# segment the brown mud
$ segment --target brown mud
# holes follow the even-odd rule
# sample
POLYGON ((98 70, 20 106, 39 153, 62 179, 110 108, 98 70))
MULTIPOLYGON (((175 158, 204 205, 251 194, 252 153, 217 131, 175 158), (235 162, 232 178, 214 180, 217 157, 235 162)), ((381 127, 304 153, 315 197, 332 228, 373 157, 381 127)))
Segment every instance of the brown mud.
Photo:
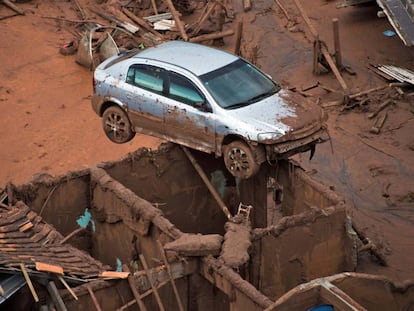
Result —
MULTIPOLYGON (((0 57, 2 64, 0 71, 0 102, 1 112, 0 143, 0 187, 10 180, 16 183, 22 183, 38 173, 58 175, 70 170, 88 167, 103 161, 116 159, 143 146, 156 149, 161 140, 139 134, 129 143, 122 145, 113 144, 104 136, 99 119, 91 109, 92 75, 90 71, 76 64, 73 57, 59 54, 59 48, 72 39, 72 25, 44 17, 77 18, 70 2, 32 1, 18 5, 26 11, 26 16, 18 16, 0 21, 0 57)), ((414 266, 411 261, 414 256, 414 160, 413 117, 412 98, 403 98, 388 108, 388 117, 379 135, 369 133, 373 122, 368 117, 381 104, 376 98, 364 106, 343 110, 340 105, 327 109, 329 116, 328 123, 332 142, 318 146, 315 157, 310 162, 308 153, 294 158, 318 179, 345 197, 354 207, 351 212, 354 222, 387 255, 388 267, 369 265, 369 257, 358 266, 361 271, 386 275, 396 280, 414 279, 414 266)), ((289 21, 273 0, 255 1, 251 11, 242 14, 241 1, 233 4, 237 19, 243 20, 242 55, 253 62, 287 88, 305 89, 316 83, 327 88, 317 87, 305 92, 311 102, 327 102, 341 97, 340 86, 332 74, 312 75, 312 44, 309 32, 293 2, 284 1, 289 17, 289 21)), ((334 1, 303 1, 303 5, 320 36, 332 51, 332 18, 339 17, 343 62, 354 70, 357 75, 342 74, 353 93, 385 84, 384 80, 366 68, 371 63, 391 64, 414 69, 414 50, 405 46, 397 36, 385 37, 382 32, 392 27, 387 20, 377 17, 378 6, 374 5, 336 9, 334 1)), ((233 50, 234 37, 225 37, 223 49, 233 50)), ((5 6, 0 5, 0 16, 11 14, 5 6)), ((94 6, 96 1, 78 1, 94 6)), ((230 22, 226 27, 233 27, 230 22)))

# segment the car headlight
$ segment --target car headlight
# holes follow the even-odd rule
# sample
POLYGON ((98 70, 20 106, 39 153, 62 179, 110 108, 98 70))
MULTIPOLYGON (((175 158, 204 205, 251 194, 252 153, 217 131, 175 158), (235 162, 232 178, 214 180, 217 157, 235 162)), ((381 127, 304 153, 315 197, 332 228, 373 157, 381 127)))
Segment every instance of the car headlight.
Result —
POLYGON ((277 139, 281 136, 280 133, 274 132, 269 132, 267 133, 260 133, 256 136, 258 136, 258 141, 260 142, 273 141, 277 139))

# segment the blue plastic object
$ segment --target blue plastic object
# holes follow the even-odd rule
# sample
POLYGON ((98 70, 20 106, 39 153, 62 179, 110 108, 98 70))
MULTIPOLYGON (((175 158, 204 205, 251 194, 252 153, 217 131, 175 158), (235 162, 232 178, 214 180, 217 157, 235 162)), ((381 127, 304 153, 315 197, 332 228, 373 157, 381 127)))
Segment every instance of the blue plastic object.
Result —
POLYGON ((329 304, 324 304, 322 305, 318 305, 320 306, 313 307, 310 309, 307 310, 309 311, 334 311, 334 309, 333 305, 329 304))
POLYGON ((396 35, 397 34, 393 31, 391 30, 387 30, 383 32, 384 35, 388 37, 391 37, 396 35))

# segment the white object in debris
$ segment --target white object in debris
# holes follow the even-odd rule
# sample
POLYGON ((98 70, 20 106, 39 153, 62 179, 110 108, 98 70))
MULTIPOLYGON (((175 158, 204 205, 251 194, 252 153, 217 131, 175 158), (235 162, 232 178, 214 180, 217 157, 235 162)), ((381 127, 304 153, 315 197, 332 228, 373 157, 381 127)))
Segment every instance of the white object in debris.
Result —
POLYGON ((413 84, 414 86, 414 72, 405 68, 389 65, 382 65, 377 67, 379 70, 383 72, 392 77, 400 82, 404 82, 406 83, 413 84))
POLYGON ((157 30, 170 30, 170 29, 175 27, 175 22, 174 20, 170 20, 164 19, 160 21, 154 23, 154 29, 157 30))

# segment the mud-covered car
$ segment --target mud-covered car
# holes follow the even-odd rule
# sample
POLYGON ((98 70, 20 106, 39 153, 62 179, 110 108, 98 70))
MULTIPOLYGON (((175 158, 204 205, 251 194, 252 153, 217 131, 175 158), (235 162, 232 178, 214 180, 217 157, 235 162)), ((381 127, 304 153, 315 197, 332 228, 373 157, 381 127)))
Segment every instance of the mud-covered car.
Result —
POLYGON ((101 117, 104 131, 108 138, 115 143, 125 143, 132 139, 136 132, 152 135, 195 149, 223 157, 226 166, 230 173, 239 178, 249 178, 258 172, 261 163, 288 157, 296 153, 310 150, 314 152, 316 144, 328 139, 322 111, 314 104, 309 103, 301 96, 283 89, 270 78, 253 65, 239 57, 217 49, 197 44, 179 41, 171 41, 148 49, 127 51, 110 58, 99 65, 94 73, 92 105, 95 112, 101 117))

